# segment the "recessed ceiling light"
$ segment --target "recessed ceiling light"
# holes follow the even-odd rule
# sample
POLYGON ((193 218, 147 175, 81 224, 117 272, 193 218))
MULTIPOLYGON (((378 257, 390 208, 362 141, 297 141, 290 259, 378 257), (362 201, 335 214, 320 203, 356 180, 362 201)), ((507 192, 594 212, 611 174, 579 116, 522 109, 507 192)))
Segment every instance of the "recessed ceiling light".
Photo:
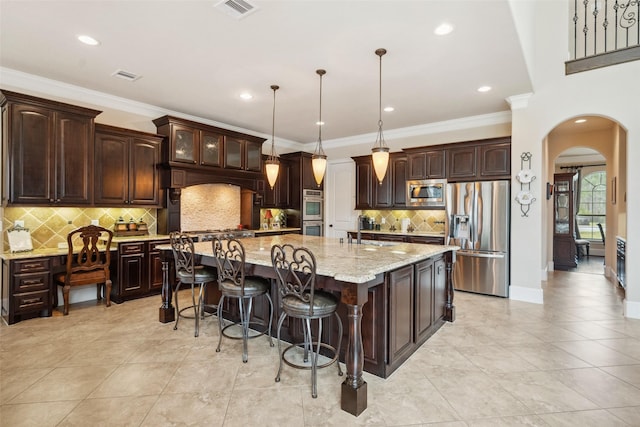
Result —
POLYGON ((452 32, 454 27, 450 24, 445 22, 436 27, 434 31, 434 34, 439 35, 446 35, 452 32))
POLYGON ((100 42, 94 38, 90 36, 86 35, 80 35, 76 37, 79 41, 83 43, 91 46, 95 46, 100 44, 100 42))
POLYGON ((579 119, 575 120, 575 123, 583 123, 587 121, 586 119, 579 119))
POLYGON ((478 92, 487 92, 491 90, 492 88, 489 86, 482 86, 477 89, 478 92))
POLYGON ((384 111, 387 112, 391 112, 395 110, 394 107, 388 106, 384 108, 384 111))
POLYGON ((315 123, 317 124, 316 125, 320 126, 325 125, 325 122, 323 121, 319 121, 315 123))
POLYGON ((249 100, 253 98, 253 96, 249 93, 245 93, 247 92, 240 94, 240 98, 244 100, 249 100))

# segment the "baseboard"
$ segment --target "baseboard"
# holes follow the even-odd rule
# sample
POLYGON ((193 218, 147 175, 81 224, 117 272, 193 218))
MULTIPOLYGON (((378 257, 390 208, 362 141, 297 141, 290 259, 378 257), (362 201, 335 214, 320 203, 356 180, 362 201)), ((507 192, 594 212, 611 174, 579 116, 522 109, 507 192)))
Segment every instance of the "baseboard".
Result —
POLYGON ((511 285, 509 288, 509 298, 515 300, 539 304, 543 304, 543 290, 539 288, 520 287, 511 285))
POLYGON ((640 302, 633 301, 629 301, 625 299, 623 302, 624 316, 628 318, 639 319, 640 319, 640 302))

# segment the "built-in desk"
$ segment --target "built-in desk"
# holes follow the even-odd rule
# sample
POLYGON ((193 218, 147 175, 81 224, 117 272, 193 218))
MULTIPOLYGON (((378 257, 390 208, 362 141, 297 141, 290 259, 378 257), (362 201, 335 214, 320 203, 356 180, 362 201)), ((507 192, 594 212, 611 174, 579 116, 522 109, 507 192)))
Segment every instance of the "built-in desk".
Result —
MULTIPOLYGON (((341 304, 338 311, 346 327, 346 336, 340 337, 345 344, 343 358, 348 373, 342 385, 341 409, 358 416, 367 406, 367 386, 362 374, 366 365, 378 370, 376 374, 385 377, 400 365, 446 321, 453 321, 455 316, 451 270, 458 247, 452 246, 402 243, 386 246, 349 244, 338 239, 303 235, 289 234, 268 237, 242 238, 246 254, 247 274, 275 279, 269 251, 274 244, 289 244, 306 247, 314 253, 317 263, 317 287, 340 295, 341 304)), ((163 301, 159 311, 160 321, 165 323, 175 320, 169 274, 171 253, 169 244, 158 247, 163 253, 163 301)), ((195 251, 200 257, 200 264, 215 266, 211 242, 195 243, 195 251)), ((272 288, 272 296, 278 294, 272 288)))

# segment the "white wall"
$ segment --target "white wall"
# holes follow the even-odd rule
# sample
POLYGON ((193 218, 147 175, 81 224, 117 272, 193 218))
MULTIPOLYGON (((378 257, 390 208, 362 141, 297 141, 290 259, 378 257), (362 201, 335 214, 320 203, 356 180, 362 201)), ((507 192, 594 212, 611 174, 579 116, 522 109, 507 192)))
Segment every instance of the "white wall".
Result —
MULTIPOLYGON (((519 153, 526 150, 533 154, 535 176, 546 176, 546 169, 543 164, 551 160, 545 157, 544 142, 547 135, 556 125, 568 118, 581 115, 601 115, 619 122, 626 131, 626 162, 632 166, 634 159, 640 159, 640 117, 638 111, 638 103, 640 99, 640 87, 637 83, 637 78, 640 74, 640 60, 567 76, 564 73, 564 62, 567 58, 567 46, 569 21, 567 1, 561 0, 548 1, 525 1, 513 2, 512 7, 518 10, 520 2, 534 13, 529 15, 513 13, 519 19, 528 19, 545 25, 529 26, 530 22, 521 27, 531 29, 535 47, 532 62, 535 92, 530 98, 527 106, 513 111, 512 124, 512 148, 514 165, 518 164, 519 153)), ((514 217, 512 223, 512 284, 519 286, 535 294, 541 294, 540 282, 534 279, 536 271, 545 269, 539 236, 546 236, 542 228, 546 222, 539 208, 541 204, 537 204, 527 219, 514 217)), ((640 274, 633 269, 628 269, 627 275, 628 285, 625 302, 625 315, 640 319, 640 274)), ((640 224, 630 221, 626 223, 627 241, 627 265, 640 265, 640 250, 634 247, 634 241, 640 237, 640 224)), ((632 218, 640 213, 640 194, 627 192, 626 216, 632 218)), ((626 178, 628 182, 640 182, 640 168, 628 168, 626 178)), ((543 198, 545 180, 537 180, 535 192, 543 198)))

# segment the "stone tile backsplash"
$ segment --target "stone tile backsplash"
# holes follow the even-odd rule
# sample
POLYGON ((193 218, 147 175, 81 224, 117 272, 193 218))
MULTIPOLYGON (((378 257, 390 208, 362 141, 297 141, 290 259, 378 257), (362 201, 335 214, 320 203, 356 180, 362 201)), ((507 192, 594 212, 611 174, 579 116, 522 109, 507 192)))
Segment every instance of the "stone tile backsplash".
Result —
MULTIPOLYGON (((99 208, 95 207, 87 208, 69 207, 65 208, 31 207, 8 207, 3 210, 3 231, 12 228, 16 220, 24 220, 24 226, 30 230, 33 248, 36 249, 57 248, 59 243, 66 243, 67 234, 74 229, 91 224, 91 219, 97 219, 100 226, 113 230, 114 223, 121 217, 128 222, 131 218, 136 222, 142 220, 147 223, 150 234, 155 234, 157 229, 157 214, 156 209, 135 208, 99 208)), ((3 247, 5 251, 9 250, 6 231, 3 235, 3 247)))
POLYGON ((409 218, 411 226, 417 231, 428 232, 441 232, 445 231, 445 216, 446 214, 444 210, 365 210, 361 213, 367 217, 374 218, 374 223, 381 225, 381 230, 389 230, 390 226, 395 224, 396 230, 401 230, 401 220, 404 218, 409 218), (381 222, 384 217, 385 223, 381 222))
POLYGON ((239 186, 224 184, 203 184, 183 188, 181 195, 181 229, 189 231, 202 230, 235 229, 240 223, 241 190, 239 186))

